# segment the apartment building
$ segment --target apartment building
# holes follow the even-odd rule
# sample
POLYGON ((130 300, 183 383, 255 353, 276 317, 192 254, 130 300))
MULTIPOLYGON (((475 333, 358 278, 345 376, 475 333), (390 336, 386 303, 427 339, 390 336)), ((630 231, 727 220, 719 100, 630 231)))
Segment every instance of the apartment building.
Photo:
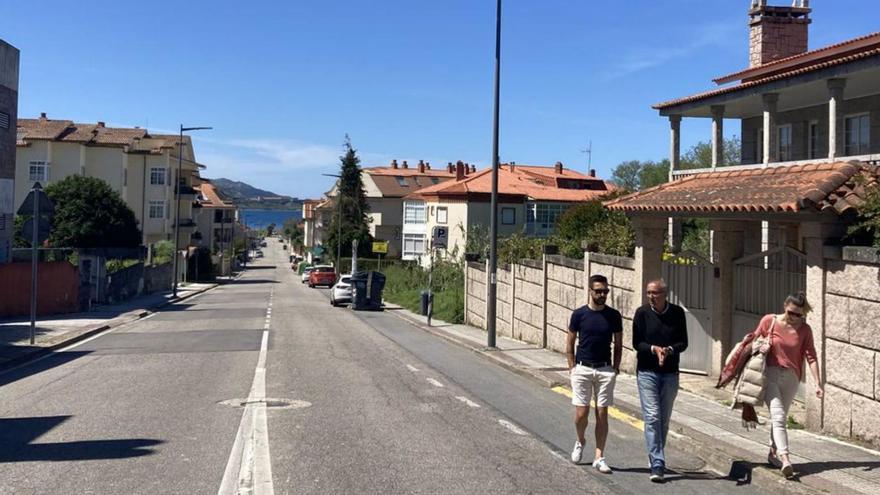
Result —
POLYGON ((14 206, 19 207, 35 181, 45 186, 71 175, 80 175, 100 178, 116 190, 135 214, 142 232, 144 245, 150 245, 161 240, 172 240, 179 205, 174 201, 176 180, 180 182, 179 214, 179 246, 191 245, 196 226, 193 213, 196 191, 193 187, 198 181, 200 169, 205 168, 196 162, 190 137, 185 135, 181 146, 177 135, 153 134, 142 128, 113 128, 100 121, 94 124, 50 119, 44 112, 38 119, 18 119, 16 149, 14 206), (181 170, 180 179, 177 174, 179 160, 181 170))
POLYGON ((235 234, 234 229, 237 219, 236 208, 234 204, 223 196, 222 192, 208 179, 199 177, 198 184, 194 186, 197 196, 194 206, 196 223, 196 230, 193 236, 194 243, 199 246, 209 248, 212 253, 229 252, 235 234))
POLYGON ((18 85, 19 79, 19 51, 0 39, 0 264, 11 261, 11 245, 13 237, 14 216, 16 205, 14 201, 15 176, 16 136, 14 132, 14 124, 17 118, 18 85))

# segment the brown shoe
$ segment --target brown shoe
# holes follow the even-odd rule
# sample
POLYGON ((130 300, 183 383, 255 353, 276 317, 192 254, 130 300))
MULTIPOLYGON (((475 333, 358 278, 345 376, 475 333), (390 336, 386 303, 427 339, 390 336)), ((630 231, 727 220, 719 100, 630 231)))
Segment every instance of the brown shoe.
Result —
POLYGON ((770 466, 776 469, 782 469, 783 465, 780 459, 776 455, 772 450, 768 454, 767 461, 770 466))
POLYGON ((784 464, 781 469, 781 472, 783 476, 787 479, 789 479, 793 478, 794 474, 793 466, 790 464, 784 464))

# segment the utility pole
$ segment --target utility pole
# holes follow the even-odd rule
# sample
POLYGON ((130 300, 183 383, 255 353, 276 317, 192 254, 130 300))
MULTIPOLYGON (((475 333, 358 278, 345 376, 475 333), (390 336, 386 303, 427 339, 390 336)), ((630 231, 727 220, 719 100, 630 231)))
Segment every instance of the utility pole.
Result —
POLYGON ((176 218, 174 226, 174 246, 173 269, 173 297, 177 297, 178 281, 178 272, 179 242, 180 204, 180 187, 182 164, 182 158, 184 146, 183 137, 184 132, 196 130, 209 130, 213 127, 185 127, 181 124, 180 126, 178 148, 178 164, 175 188, 175 204, 176 218))
POLYGON ((591 169, 592 169, 591 165, 592 151, 592 141, 590 140, 587 148, 586 149, 582 149, 581 152, 587 154, 588 156, 588 174, 591 169))
POLYGON ((502 4, 501 0, 497 0, 496 13, 496 33, 494 89, 493 136, 491 187, 490 250, 489 282, 487 298, 487 347, 496 348, 497 260, 497 246, 498 228, 497 224, 498 208, 499 141, 499 112, 500 90, 501 33, 501 10, 502 4))

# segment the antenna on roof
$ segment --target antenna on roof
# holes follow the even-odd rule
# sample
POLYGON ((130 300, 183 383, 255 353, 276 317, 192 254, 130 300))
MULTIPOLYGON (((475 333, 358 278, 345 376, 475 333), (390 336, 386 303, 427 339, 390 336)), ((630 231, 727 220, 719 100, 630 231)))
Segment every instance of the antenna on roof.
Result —
POLYGON ((587 148, 581 150, 582 153, 586 153, 588 156, 588 170, 592 169, 591 165, 592 151, 592 141, 590 140, 587 148))

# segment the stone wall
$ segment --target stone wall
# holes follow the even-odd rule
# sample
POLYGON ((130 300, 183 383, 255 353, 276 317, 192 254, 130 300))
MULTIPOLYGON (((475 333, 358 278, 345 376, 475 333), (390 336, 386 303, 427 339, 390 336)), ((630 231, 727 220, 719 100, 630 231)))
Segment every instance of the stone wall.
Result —
POLYGON ((545 307, 544 276, 543 263, 539 261, 523 260, 518 264, 512 265, 514 276, 514 321, 513 338, 523 341, 544 346, 545 307))
POLYGON ((641 301, 641 293, 635 286, 635 259, 594 253, 588 253, 585 257, 586 271, 584 275, 585 280, 595 274, 603 275, 608 278, 610 291, 607 304, 621 312, 624 330, 623 339, 624 351, 621 365, 622 369, 633 372, 635 368, 635 353, 632 347, 632 318, 641 301))
POLYGON ((487 272, 485 264, 476 262, 469 262, 466 266, 466 270, 465 285, 466 289, 465 306, 465 323, 482 329, 486 329, 486 295, 487 297, 486 276, 487 272))
POLYGON ((559 352, 565 352, 565 346, 571 312, 587 303, 584 288, 584 264, 582 260, 574 260, 565 258, 561 256, 546 256, 547 289, 546 293, 547 319, 547 348, 559 352))
MULTIPOLYGON (((826 380, 826 398, 824 402, 823 430, 846 437, 853 436, 880 446, 880 424, 876 421, 880 414, 880 317, 880 261, 874 249, 844 248, 842 259, 826 259, 825 321, 824 326, 824 357, 819 356, 826 380)), ((814 337, 818 335, 814 327, 814 337)))

